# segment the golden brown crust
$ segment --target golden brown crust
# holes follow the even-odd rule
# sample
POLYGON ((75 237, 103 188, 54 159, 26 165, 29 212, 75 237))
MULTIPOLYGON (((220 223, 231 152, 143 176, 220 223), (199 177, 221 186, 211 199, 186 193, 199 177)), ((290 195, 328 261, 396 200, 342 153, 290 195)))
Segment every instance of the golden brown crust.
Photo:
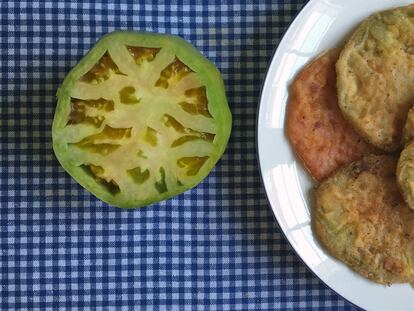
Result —
POLYGON ((384 284, 410 282, 414 281, 414 212, 405 203, 398 189, 395 177, 395 172, 397 160, 394 156, 378 156, 372 155, 345 166, 319 186, 316 192, 317 203, 313 215, 313 223, 316 235, 331 254, 347 264, 354 270, 373 281, 384 284))
POLYGON ((411 140, 410 142, 406 144, 400 155, 397 166, 397 170, 396 173, 398 185, 405 202, 409 205, 411 209, 414 209, 414 141, 411 140))
POLYGON ((409 111, 404 125, 402 139, 402 143, 401 141, 402 146, 404 146, 413 139, 414 139, 414 108, 411 108, 409 111))
POLYGON ((375 146, 383 150, 392 152, 398 150, 400 146, 403 125, 408 111, 414 102, 414 51, 414 5, 376 13, 365 20, 355 31, 342 51, 336 66, 337 72, 337 82, 339 105, 345 117, 366 140, 375 146))
POLYGON ((335 64, 339 54, 339 49, 332 49, 314 60, 299 73, 292 85, 289 102, 286 125, 287 135, 297 154, 303 161, 305 166, 316 180, 321 181, 342 165, 358 159, 374 151, 373 147, 364 142, 343 117, 339 109, 337 100, 335 64))

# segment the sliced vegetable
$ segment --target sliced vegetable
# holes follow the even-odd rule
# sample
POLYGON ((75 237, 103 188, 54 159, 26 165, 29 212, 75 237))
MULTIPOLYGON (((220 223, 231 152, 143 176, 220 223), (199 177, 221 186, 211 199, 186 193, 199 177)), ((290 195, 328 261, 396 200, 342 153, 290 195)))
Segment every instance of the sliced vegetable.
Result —
POLYGON ((54 151, 63 168, 80 184, 100 199, 114 206, 129 208, 144 206, 176 195, 197 185, 212 169, 224 152, 231 132, 231 114, 227 103, 223 82, 216 67, 199 53, 195 48, 179 37, 167 35, 134 32, 116 32, 103 37, 67 76, 57 94, 58 102, 52 128, 54 151))

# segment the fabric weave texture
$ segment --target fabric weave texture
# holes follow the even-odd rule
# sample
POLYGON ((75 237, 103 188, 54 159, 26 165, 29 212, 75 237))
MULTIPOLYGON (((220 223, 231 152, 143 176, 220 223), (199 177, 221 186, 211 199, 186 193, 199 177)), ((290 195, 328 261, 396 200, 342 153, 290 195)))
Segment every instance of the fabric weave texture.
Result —
POLYGON ((267 65, 285 30, 307 1, 194 1, 61 1, 0 1, 0 257, 0 309, 5 310, 321 310, 358 310, 328 288, 311 273, 296 255, 281 233, 270 209, 261 182, 256 158, 255 137, 256 110, 267 65), (215 63, 222 73, 234 121, 232 134, 226 153, 211 174, 196 188, 167 201, 136 210, 124 210, 107 206, 79 186, 59 165, 52 151, 51 126, 56 103, 55 95, 66 74, 103 34, 122 29, 178 34, 190 42, 215 63))

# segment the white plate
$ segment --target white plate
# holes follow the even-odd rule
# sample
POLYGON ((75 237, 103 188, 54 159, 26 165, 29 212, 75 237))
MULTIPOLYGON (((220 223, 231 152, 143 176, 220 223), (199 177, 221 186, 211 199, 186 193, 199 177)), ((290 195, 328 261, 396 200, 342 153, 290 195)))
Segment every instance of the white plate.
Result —
POLYGON ((345 265, 329 256, 314 237, 310 225, 310 209, 313 183, 299 161, 295 157, 284 133, 285 111, 288 95, 288 86, 298 71, 311 59, 323 51, 342 43, 352 30, 366 17, 376 11, 403 5, 407 5, 411 1, 381 0, 311 0, 300 13, 289 28, 277 49, 269 67, 262 92, 258 116, 257 132, 260 167, 267 195, 274 213, 280 226, 290 243, 309 268, 324 282, 335 291, 353 303, 367 310, 414 310, 414 289, 408 285, 395 285, 388 287, 371 282, 353 272, 345 265))

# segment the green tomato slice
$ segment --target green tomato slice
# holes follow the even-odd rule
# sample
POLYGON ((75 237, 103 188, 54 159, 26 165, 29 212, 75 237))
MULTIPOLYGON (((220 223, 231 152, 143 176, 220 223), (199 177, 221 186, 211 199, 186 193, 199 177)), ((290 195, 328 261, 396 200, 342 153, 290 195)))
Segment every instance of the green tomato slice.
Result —
POLYGON ((135 32, 115 32, 102 38, 67 76, 57 93, 58 101, 52 128, 54 151, 63 168, 80 184, 100 199, 114 206, 127 208, 144 206, 176 195, 195 186, 206 177, 223 154, 231 132, 231 114, 227 103, 223 82, 216 67, 187 42, 177 36, 135 32))

